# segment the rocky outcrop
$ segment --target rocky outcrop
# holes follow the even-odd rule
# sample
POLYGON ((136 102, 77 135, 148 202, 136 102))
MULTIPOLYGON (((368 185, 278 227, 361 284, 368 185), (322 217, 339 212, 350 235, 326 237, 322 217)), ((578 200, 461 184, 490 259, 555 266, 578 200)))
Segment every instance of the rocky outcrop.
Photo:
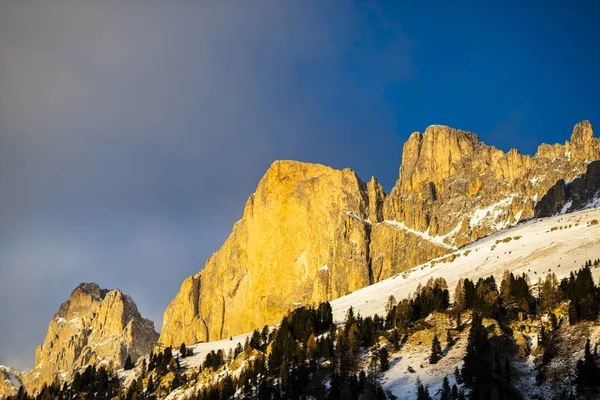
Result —
POLYGON ((586 173, 580 177, 568 182, 561 178, 535 206, 535 218, 552 216, 589 208, 600 206, 600 161, 594 161, 587 165, 586 173))
POLYGON ((571 140, 562 145, 540 145, 536 156, 522 155, 514 148, 507 153, 478 141, 477 135, 443 126, 430 126, 423 134, 413 133, 405 145, 399 179, 386 201, 384 208, 384 219, 402 221, 408 227, 442 239, 445 244, 459 247, 533 215, 535 205, 559 179, 571 180, 585 172, 587 164, 592 160, 600 158, 600 141, 593 137, 593 129, 588 120, 575 125, 571 140))
POLYGON ((8 367, 0 366, 0 399, 5 398, 9 396, 16 396, 22 384, 20 376, 20 372, 8 367))
POLYGON ((535 205, 559 179, 571 180, 583 173, 591 160, 600 158, 600 141, 594 137, 591 124, 586 121, 576 125, 570 140, 563 145, 541 145, 535 156, 523 155, 513 149, 507 153, 479 141, 476 134, 442 126, 430 126, 422 133, 414 132, 404 146, 399 179, 390 194, 386 195, 374 177, 366 184, 350 169, 336 170, 325 166, 289 161, 276 161, 260 181, 256 191, 248 200, 241 220, 235 224, 227 241, 207 262, 202 271, 183 282, 180 292, 165 311, 160 341, 169 345, 219 339, 278 322, 283 314, 292 307, 333 299, 449 252, 456 248, 533 216, 535 205))
POLYGON ((363 182, 350 169, 336 170, 326 166, 289 161, 276 161, 259 182, 256 192, 247 200, 242 219, 235 224, 231 234, 221 249, 210 258, 202 271, 184 282, 179 293, 165 311, 160 342, 175 345, 223 338, 261 326, 278 322, 282 313, 299 304, 310 304, 328 297, 338 296, 365 286, 373 282, 370 270, 369 238, 372 224, 380 221, 380 211, 384 196, 381 186, 373 178, 368 184, 363 182))
POLYGON ((50 321, 45 341, 36 350, 36 357, 34 370, 22 374, 22 381, 28 393, 35 393, 45 384, 50 384, 56 379, 63 381, 69 380, 80 368, 89 365, 104 365, 110 370, 122 368, 129 354, 134 361, 151 352, 158 338, 153 322, 142 317, 132 299, 118 290, 100 289, 96 283, 82 283, 71 294, 70 299, 63 303, 50 321))

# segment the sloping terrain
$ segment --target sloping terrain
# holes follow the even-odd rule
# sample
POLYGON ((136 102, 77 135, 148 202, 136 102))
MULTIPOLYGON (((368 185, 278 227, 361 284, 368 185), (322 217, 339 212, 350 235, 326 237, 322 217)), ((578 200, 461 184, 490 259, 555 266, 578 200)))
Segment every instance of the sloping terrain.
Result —
MULTIPOLYGON (((413 293, 419 284, 425 284, 429 278, 443 277, 447 281, 451 294, 460 277, 474 280, 493 275, 499 283, 505 269, 517 274, 527 273, 533 283, 553 271, 559 279, 580 268, 587 260, 600 258, 600 209, 591 209, 564 215, 527 221, 497 234, 481 239, 454 252, 426 263, 400 274, 332 301, 334 320, 342 322, 350 305, 364 316, 385 314, 385 304, 391 294, 397 299, 405 298, 413 293)), ((600 276, 600 270, 593 269, 594 277, 600 276)))
MULTIPOLYGON (((570 140, 562 144, 542 144, 535 155, 522 155, 515 148, 506 153, 480 141, 476 134, 440 125, 428 126, 424 133, 414 132, 403 147, 399 178, 389 194, 385 194, 375 178, 365 183, 350 169, 338 170, 321 165, 290 161, 274 161, 247 202, 242 217, 233 227, 231 235, 219 250, 214 253, 200 272, 186 279, 164 314, 160 341, 169 345, 227 338, 265 325, 277 323, 290 307, 298 303, 306 305, 329 301, 392 276, 533 216, 536 203, 559 181, 571 181, 585 173, 590 162, 600 158, 600 143, 589 120, 575 125, 570 140)), ((557 207, 563 197, 548 199, 549 208, 557 207)))
MULTIPOLYGON (((590 209, 568 214, 527 221, 497 234, 489 236, 448 254, 393 277, 332 301, 334 321, 342 324, 350 306, 363 316, 386 315, 385 306, 391 294, 398 300, 412 295, 420 284, 424 284, 431 278, 443 277, 447 282, 451 294, 460 277, 475 280, 493 275, 499 284, 505 269, 517 274, 526 273, 533 284, 553 271, 559 279, 579 269, 587 260, 600 258, 600 209, 590 209)), ((451 385, 455 383, 453 372, 456 367, 460 368, 466 350, 470 319, 466 312, 462 330, 456 330, 454 319, 443 313, 433 313, 426 320, 430 328, 411 333, 399 350, 390 352, 390 369, 382 375, 382 385, 399 399, 416 399, 417 380, 428 386, 432 396, 440 389, 443 377, 448 376, 451 385), (432 339, 435 332, 442 340, 444 356, 438 363, 433 365, 428 362, 432 339), (449 328, 452 332, 454 341, 450 346, 445 340, 445 333, 449 328)), ((557 333, 565 343, 564 350, 553 359, 548 368, 555 374, 565 374, 565 370, 571 370, 575 361, 583 357, 583 346, 587 335, 598 340, 600 327, 591 323, 576 326, 584 327, 589 334, 573 332, 574 327, 566 326, 557 333)), ((513 360, 517 385, 526 398, 555 392, 551 381, 541 386, 535 386, 534 357, 528 353, 513 360)), ((250 337, 249 333, 220 341, 196 344, 190 347, 193 351, 193 356, 181 360, 181 366, 191 370, 200 366, 208 353, 222 349, 225 353, 250 337)), ((537 344, 538 333, 534 329, 526 332, 515 331, 513 338, 533 353, 537 344)), ((483 322, 494 335, 502 336, 497 321, 487 319, 483 322)), ((170 394, 170 398, 192 393, 202 384, 194 389, 182 388, 170 394)), ((125 378, 127 384, 135 375, 135 371, 119 371, 120 376, 125 378)), ((363 368, 367 369, 372 354, 368 352, 362 355, 363 368)), ((225 374, 235 373, 227 365, 209 380, 225 374)), ((568 374, 558 385, 568 385, 573 376, 568 374)), ((591 271, 596 279, 600 276, 600 269, 595 268, 591 271)))

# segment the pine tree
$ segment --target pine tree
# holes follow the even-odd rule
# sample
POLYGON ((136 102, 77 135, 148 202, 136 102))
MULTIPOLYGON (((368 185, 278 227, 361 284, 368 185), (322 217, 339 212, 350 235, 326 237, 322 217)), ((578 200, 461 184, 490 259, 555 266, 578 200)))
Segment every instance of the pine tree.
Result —
POLYGON ((419 378, 417 381, 417 400, 432 400, 428 390, 428 387, 424 386, 420 380, 419 378))
POLYGON ((451 400, 451 389, 449 383, 448 377, 444 377, 443 379, 441 392, 440 395, 440 400, 451 400))
POLYGON ((187 357, 187 349, 185 343, 181 343, 181 345, 179 349, 180 357, 183 358, 187 357))
POLYGON ((458 388, 456 384, 455 383, 452 387, 451 396, 451 400, 458 400, 459 396, 459 392, 458 388))
POLYGON ((234 358, 238 358, 236 357, 243 352, 243 348, 240 341, 238 343, 234 351, 234 358))
POLYGON ((387 348, 388 347, 383 346, 379 351, 379 360, 380 370, 383 372, 388 370, 389 368, 389 354, 387 348))
POLYGON ((448 348, 453 345, 453 339, 449 329, 447 331, 446 344, 448 348))
POLYGON ((489 357, 489 343, 487 337, 487 332, 482 324, 482 320, 480 314, 474 313, 472 319, 472 323, 467 345, 467 352, 464 358, 464 363, 462 369, 462 377, 464 381, 468 386, 472 386, 476 379, 478 384, 484 384, 488 375, 491 373, 492 367, 489 357))
POLYGON ((134 363, 133 363, 130 355, 128 355, 126 361, 124 365, 124 369, 126 370, 130 370, 134 367, 134 363))
POLYGON ((153 379, 151 374, 150 376, 147 383, 146 392, 149 393, 150 393, 154 391, 154 384, 153 379))
POLYGON ((590 340, 588 339, 585 346, 584 359, 577 362, 576 369, 577 374, 575 382, 581 386, 596 386, 600 377, 600 369, 597 367, 595 357, 592 353, 590 347, 591 347, 590 340))
POLYGON ((437 336, 438 335, 434 335, 431 348, 431 354, 429 358, 430 365, 431 364, 435 364, 441 359, 442 355, 441 343, 440 342, 437 336))

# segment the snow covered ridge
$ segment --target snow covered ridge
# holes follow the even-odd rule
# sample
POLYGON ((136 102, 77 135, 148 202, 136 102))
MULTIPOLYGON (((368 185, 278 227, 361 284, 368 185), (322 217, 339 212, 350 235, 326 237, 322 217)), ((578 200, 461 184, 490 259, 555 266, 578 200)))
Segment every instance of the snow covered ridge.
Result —
MULTIPOLYGON (((511 195, 485 208, 474 210, 471 215, 467 216, 470 228, 474 228, 484 223, 492 228, 497 232, 519 222, 523 212, 522 210, 517 213, 511 218, 502 218, 510 207, 513 201, 517 196, 511 195)), ((450 250, 456 250, 457 246, 452 245, 454 238, 461 230, 462 222, 460 222, 450 231, 443 235, 431 235, 428 230, 424 232, 416 230, 407 226, 402 222, 394 220, 383 220, 380 224, 385 224, 394 228, 408 232, 418 236, 425 240, 450 250)), ((357 211, 344 211, 345 214, 365 224, 374 225, 369 219, 362 219, 357 211)))
MULTIPOLYGON (((402 273, 334 300, 331 302, 335 321, 343 322, 347 309, 351 306, 363 316, 385 313, 385 304, 391 294, 397 299, 407 298, 421 284, 425 284, 429 278, 443 277, 447 282, 449 288, 454 288, 459 278, 466 277, 474 280, 493 275, 500 281, 504 270, 508 270, 516 274, 527 273, 533 282, 553 271, 559 279, 578 269, 589 259, 600 258, 600 209, 591 209, 554 217, 532 220, 524 222, 506 230, 476 241, 454 252, 433 260, 402 273)), ((594 268, 593 273, 596 278, 600 276, 600 270, 594 268)))

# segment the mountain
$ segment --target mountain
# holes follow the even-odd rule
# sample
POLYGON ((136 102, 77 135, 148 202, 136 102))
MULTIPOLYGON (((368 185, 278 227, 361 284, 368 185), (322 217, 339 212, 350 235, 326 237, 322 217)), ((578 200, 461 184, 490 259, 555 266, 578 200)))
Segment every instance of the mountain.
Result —
MULTIPOLYGON (((386 315, 390 296, 398 300, 408 298, 432 279, 443 278, 452 292, 461 278, 467 277, 473 281, 493 275, 499 287, 505 271, 509 269, 516 277, 523 273, 529 275, 532 288, 549 273, 554 273, 558 279, 567 278, 590 260, 600 260, 600 209, 596 208, 547 218, 533 219, 477 241, 453 252, 332 301, 333 321, 340 325, 345 322, 350 307, 363 318, 386 315)), ((382 373, 380 377, 383 387, 399 399, 415 400, 418 380, 428 386, 431 394, 439 393, 444 376, 449 377, 451 384, 455 384, 454 370, 461 367, 468 344, 470 312, 463 313, 463 324, 460 329, 456 327, 456 320, 451 310, 434 313, 404 332, 405 337, 397 350, 393 350, 391 344, 385 338, 391 331, 386 329, 373 347, 390 347, 390 368, 382 373), (441 339, 445 350, 441 361, 436 364, 428 363, 432 341, 435 334, 441 339), (447 331, 451 332, 453 344, 446 343, 447 331)), ((578 360, 582 359, 586 338, 591 337, 596 344, 600 339, 600 322, 584 322, 571 325, 563 303, 554 310, 561 326, 554 331, 556 353, 546 366, 554 378, 538 385, 534 380, 544 356, 542 326, 548 328, 548 316, 515 318, 510 330, 503 331, 499 322, 491 318, 485 318, 484 322, 490 338, 507 342, 514 371, 514 383, 525 398, 555 398, 561 389, 570 389, 578 360)), ((182 369, 196 378, 188 380, 188 384, 164 394, 168 399, 192 398, 206 388, 207 383, 223 380, 226 375, 239 376, 241 369, 260 356, 250 351, 213 371, 204 370, 201 376, 193 375, 209 354, 221 350, 226 354, 252 337, 252 332, 219 341, 195 344, 187 348, 194 355, 181 360, 182 369)), ((373 348, 363 351, 356 369, 369 371, 373 348)), ((127 384, 140 375, 139 371, 119 371, 127 384)), ((600 268, 595 267, 591 269, 595 281, 600 277, 600 268)), ((338 335, 345 330, 339 327, 338 335)))
POLYGON ((375 178, 363 183, 351 169, 337 170, 325 166, 289 161, 279 161, 272 164, 247 202, 241 220, 237 222, 225 243, 207 262, 202 270, 184 281, 179 292, 165 311, 160 341, 168 346, 218 340, 278 322, 287 311, 296 307, 334 299, 402 272, 534 216, 536 203, 560 180, 570 181, 583 174, 591 160, 600 159, 600 144, 588 120, 575 125, 570 141, 553 145, 541 144, 535 156, 523 155, 514 149, 507 153, 479 141, 477 134, 437 125, 428 127, 424 133, 414 132, 404 145, 399 178, 389 195, 385 194, 375 178))
POLYGON ((21 378, 21 372, 17 371, 10 367, 0 366, 0 399, 3 396, 13 396, 17 395, 19 389, 22 385, 21 378))
POLYGON ((577 210, 588 208, 592 208, 600 206, 600 161, 596 160, 588 164, 586 173, 580 177, 566 183, 563 178, 558 181, 536 205, 535 210, 535 217, 547 217, 559 213, 563 214, 577 210))
POLYGON ((50 320, 46 337, 41 345, 36 350, 36 358, 33 370, 21 374, 21 379, 28 393, 36 393, 46 384, 52 384, 56 378, 60 382, 68 381, 83 367, 90 365, 104 365, 110 370, 122 368, 129 354, 134 361, 151 352, 158 338, 153 322, 142 317, 131 297, 126 295, 119 290, 100 289, 96 283, 82 283, 72 291, 69 300, 62 303, 58 311, 50 320))

